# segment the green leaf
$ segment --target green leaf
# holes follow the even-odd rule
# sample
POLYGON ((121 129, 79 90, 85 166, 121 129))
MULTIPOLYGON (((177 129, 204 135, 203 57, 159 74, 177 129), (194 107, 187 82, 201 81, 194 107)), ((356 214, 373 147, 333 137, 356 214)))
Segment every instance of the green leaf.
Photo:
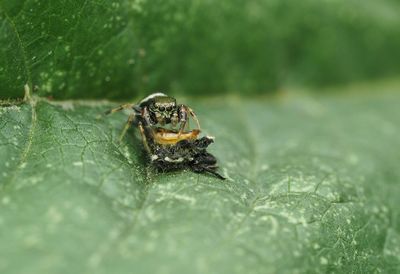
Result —
POLYGON ((254 0, 245 2, 238 0, 223 1, 175 0, 124 0, 118 1, 98 0, 76 1, 54 0, 0 0, 0 98, 23 96, 23 87, 26 83, 36 87, 41 96, 52 96, 56 98, 131 98, 158 90, 189 94, 211 94, 234 91, 250 94, 272 92, 284 86, 296 84, 324 85, 363 79, 392 76, 400 73, 398 62, 400 58, 400 26, 400 3, 390 0, 364 0, 361 8, 358 1, 341 0, 333 1, 254 0))
POLYGON ((3 106, 0 110, 0 273, 325 273, 395 273, 400 271, 400 213, 398 205, 400 172, 398 94, 387 93, 373 96, 287 97, 272 100, 265 98, 254 100, 235 98, 220 100, 195 100, 188 102, 197 112, 206 134, 216 135, 216 142, 209 150, 218 157, 222 172, 228 179, 223 181, 204 175, 184 171, 158 175, 145 163, 141 144, 133 130, 122 145, 115 143, 127 117, 121 113, 105 118, 101 113, 115 104, 104 102, 50 102, 36 98, 25 104, 3 106))
MULTIPOLYGON (((0 95, 17 96, 23 95, 22 88, 26 83, 36 86, 42 95, 57 95, 62 98, 70 95, 79 90, 79 97, 92 97, 100 95, 106 89, 112 90, 111 80, 115 83, 121 84, 121 79, 125 80, 132 75, 129 60, 135 58, 135 53, 132 49, 135 45, 126 18, 126 14, 122 5, 116 2, 102 1, 38 1, 27 0, 7 1, 0 1, 1 42, 0 59, 1 72, 0 77, 0 95)), ((127 92, 126 88, 122 93, 127 92)))

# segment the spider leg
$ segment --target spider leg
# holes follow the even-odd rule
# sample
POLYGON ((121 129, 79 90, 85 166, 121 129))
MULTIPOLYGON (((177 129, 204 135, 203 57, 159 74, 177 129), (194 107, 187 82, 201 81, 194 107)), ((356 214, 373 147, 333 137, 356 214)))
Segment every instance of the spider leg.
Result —
POLYGON ((119 138, 119 142, 122 142, 122 140, 125 135, 127 131, 131 126, 135 120, 136 118, 135 114, 130 114, 127 121, 121 134, 119 138))
POLYGON ((105 113, 105 115, 114 114, 112 113, 118 112, 125 109, 131 109, 136 105, 134 104, 123 104, 116 108, 108 110, 105 113))
POLYGON ((151 151, 147 141, 147 137, 146 136, 145 131, 141 122, 139 122, 138 125, 138 127, 140 131, 142 139, 142 141, 146 150, 149 154, 150 155, 151 155, 151 151))
POLYGON ((152 118, 151 120, 150 114, 147 108, 148 107, 144 107, 141 111, 141 114, 140 114, 142 118, 141 120, 142 126, 148 127, 152 125, 153 125, 152 118))
POLYGON ((186 124, 186 128, 184 129, 189 130, 190 128, 190 119, 188 119, 186 124))
POLYGON ((180 120, 180 126, 179 130, 178 137, 179 138, 183 132, 186 126, 188 119, 188 109, 185 105, 181 105, 179 112, 180 120))
POLYGON ((188 107, 187 108, 187 109, 190 114, 196 123, 199 131, 200 130, 201 130, 200 124, 198 119, 196 115, 192 109, 188 107))
POLYGON ((197 129, 200 130, 201 130, 200 124, 198 119, 196 115, 192 109, 184 105, 182 105, 180 111, 180 117, 181 115, 180 123, 180 127, 178 135, 179 138, 183 132, 183 130, 189 125, 188 112, 190 115, 196 123, 197 125, 197 129))

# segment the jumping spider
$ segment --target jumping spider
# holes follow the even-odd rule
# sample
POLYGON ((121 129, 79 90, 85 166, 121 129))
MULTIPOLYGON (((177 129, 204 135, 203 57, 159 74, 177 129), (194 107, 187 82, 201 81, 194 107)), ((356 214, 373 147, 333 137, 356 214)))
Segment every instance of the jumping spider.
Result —
POLYGON ((176 100, 162 93, 155 93, 146 97, 137 104, 125 104, 106 112, 106 114, 111 114, 126 109, 130 109, 134 111, 129 117, 120 137, 120 142, 132 124, 137 125, 140 131, 145 148, 148 153, 153 164, 158 170, 165 171, 188 168, 196 172, 207 172, 212 174, 221 179, 225 179, 216 172, 217 166, 217 159, 205 149, 213 142, 213 138, 207 137, 198 138, 200 131, 200 124, 195 114, 192 109, 185 105, 177 105, 176 100), (189 115, 196 121, 197 128, 190 131, 185 131, 189 121, 189 115), (170 130, 163 127, 167 125, 171 125, 170 130), (179 130, 174 128, 179 124, 179 130))
POLYGON ((131 109, 135 111, 129 117, 125 127, 120 137, 121 141, 129 127, 136 121, 143 135, 143 127, 153 127, 159 125, 161 126, 170 125, 174 128, 179 124, 179 128, 178 135, 181 136, 189 122, 189 115, 194 119, 197 125, 197 130, 200 130, 200 125, 196 115, 192 109, 185 105, 176 103, 176 99, 168 96, 162 93, 155 93, 146 97, 137 104, 125 104, 106 112, 106 114, 114 113, 126 109, 131 109))

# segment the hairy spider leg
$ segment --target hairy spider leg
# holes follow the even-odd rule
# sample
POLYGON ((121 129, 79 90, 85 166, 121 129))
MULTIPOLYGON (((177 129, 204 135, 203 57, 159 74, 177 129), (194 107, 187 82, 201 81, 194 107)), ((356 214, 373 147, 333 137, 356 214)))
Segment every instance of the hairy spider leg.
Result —
POLYGON ((136 119, 136 115, 133 113, 131 114, 130 114, 127 121, 121 134, 119 138, 119 142, 122 142, 122 140, 125 135, 127 131, 132 125, 133 123, 136 119))
POLYGON ((182 105, 180 109, 180 113, 181 117, 180 122, 181 123, 178 135, 178 139, 181 136, 186 126, 189 122, 188 117, 188 112, 190 115, 195 121, 197 125, 197 129, 199 130, 201 129, 200 126, 199 120, 198 120, 196 115, 192 109, 184 105, 182 105))
POLYGON ((201 130, 200 124, 198 119, 196 115, 192 109, 188 107, 187 108, 190 114, 195 121, 197 125, 199 131, 200 130, 201 130))
POLYGON ((180 118, 180 126, 178 135, 178 139, 181 136, 186 126, 188 116, 187 113, 187 107, 183 105, 181 105, 179 110, 180 118))
POLYGON ((114 114, 112 113, 118 112, 125 109, 131 109, 135 107, 135 104, 123 104, 116 108, 112 109, 109 110, 105 112, 105 115, 114 114))
POLYGON ((147 140, 146 136, 145 131, 141 122, 139 122, 138 125, 138 127, 140 131, 143 143, 144 146, 149 155, 151 155, 151 151, 149 146, 147 140))
POLYGON ((145 123, 144 126, 147 127, 151 126, 153 123, 151 119, 150 114, 147 107, 144 107, 142 110, 141 115, 143 118, 145 123))

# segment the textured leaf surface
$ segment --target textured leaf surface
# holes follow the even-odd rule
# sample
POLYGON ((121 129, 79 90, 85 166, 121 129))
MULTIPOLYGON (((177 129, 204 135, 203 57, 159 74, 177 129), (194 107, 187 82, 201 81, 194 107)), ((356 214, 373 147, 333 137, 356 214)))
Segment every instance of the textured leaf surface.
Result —
POLYGON ((217 139, 211 150, 219 158, 222 172, 229 180, 224 181, 188 172, 157 174, 143 163, 140 144, 131 134, 123 146, 114 142, 126 118, 122 113, 106 118, 100 114, 112 104, 99 102, 51 103, 42 100, 15 106, 3 106, 0 111, 0 273, 133 273, 288 273, 333 272, 340 273, 395 272, 400 270, 400 214, 398 205, 400 172, 398 95, 388 94, 369 97, 332 97, 323 99, 295 98, 248 100, 230 99, 194 101, 189 104, 196 109, 207 134, 215 135, 217 139))

